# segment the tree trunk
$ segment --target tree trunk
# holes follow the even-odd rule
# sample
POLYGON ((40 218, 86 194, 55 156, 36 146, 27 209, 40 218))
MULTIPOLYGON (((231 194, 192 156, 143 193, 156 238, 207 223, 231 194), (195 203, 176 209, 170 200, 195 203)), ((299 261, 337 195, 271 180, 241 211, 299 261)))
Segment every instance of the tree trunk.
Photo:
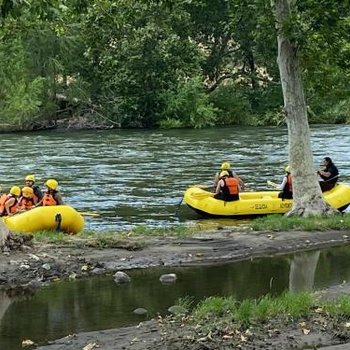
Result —
POLYGON ((290 4, 292 0, 271 0, 276 22, 278 49, 278 63, 284 99, 284 106, 286 119, 288 128, 289 152, 290 165, 292 170, 293 182, 293 209, 286 215, 298 215, 302 216, 317 215, 335 212, 325 202, 318 182, 316 173, 314 169, 309 126, 307 116, 307 110, 304 95, 300 70, 297 45, 291 41, 283 30, 283 24, 291 20, 290 15, 290 4))
POLYGON ((1 248, 5 246, 6 244, 7 239, 9 234, 9 230, 8 229, 4 224, 0 218, 0 250, 1 252, 1 248))

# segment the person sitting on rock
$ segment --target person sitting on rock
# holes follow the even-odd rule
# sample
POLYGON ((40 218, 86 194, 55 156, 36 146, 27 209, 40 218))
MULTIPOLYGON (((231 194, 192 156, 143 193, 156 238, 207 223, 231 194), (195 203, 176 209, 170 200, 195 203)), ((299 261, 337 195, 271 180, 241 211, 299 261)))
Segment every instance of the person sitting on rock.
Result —
POLYGON ((219 181, 217 185, 215 193, 214 198, 222 200, 229 202, 230 201, 234 201, 239 200, 239 194, 240 188, 239 181, 238 179, 234 177, 230 177, 228 171, 222 171, 219 176, 219 181))

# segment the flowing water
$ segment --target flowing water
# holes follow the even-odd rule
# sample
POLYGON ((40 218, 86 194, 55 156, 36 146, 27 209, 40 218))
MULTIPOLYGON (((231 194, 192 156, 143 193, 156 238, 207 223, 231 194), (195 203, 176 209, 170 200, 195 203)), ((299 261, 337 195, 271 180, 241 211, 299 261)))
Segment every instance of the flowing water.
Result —
MULTIPOLYGON (((22 185, 25 175, 32 173, 36 175, 38 184, 42 185, 47 178, 58 178, 62 192, 67 203, 83 211, 96 210, 102 216, 86 218, 86 228, 96 230, 126 230, 139 225, 145 225, 153 227, 177 225, 180 221, 190 225, 203 222, 194 213, 183 205, 180 211, 178 207, 185 189, 192 184, 211 185, 215 173, 223 161, 230 161, 238 174, 255 189, 264 189, 267 180, 280 181, 283 176, 283 166, 288 162, 287 143, 287 130, 283 127, 236 127, 231 128, 196 130, 137 130, 50 132, 2 134, 2 162, 0 168, 2 176, 0 183, 6 192, 12 184, 22 185)), ((312 143, 316 169, 324 156, 330 156, 339 167, 342 181, 350 182, 350 126, 338 125, 324 126, 312 126, 312 143)), ((221 221, 207 219, 204 223, 216 223, 221 221)), ((235 222, 231 220, 225 224, 235 222)))
POLYGON ((131 277, 131 283, 126 285, 115 285, 112 276, 67 282, 55 283, 39 291, 33 296, 10 298, 4 292, 0 293, 0 349, 12 350, 21 349, 21 340, 30 339, 41 344, 54 339, 78 332, 111 328, 132 325, 155 316, 159 313, 163 315, 167 313, 167 309, 180 298, 191 297, 194 303, 207 296, 234 296, 240 300, 247 298, 256 298, 269 293, 276 296, 286 290, 294 291, 318 289, 350 281, 350 246, 319 251, 312 251, 270 258, 263 258, 231 264, 191 268, 162 268, 132 271, 127 272, 131 277), (175 284, 164 285, 159 282, 160 274, 175 272, 178 278, 175 284), (149 314, 143 316, 134 315, 133 310, 141 307, 147 309, 149 314))

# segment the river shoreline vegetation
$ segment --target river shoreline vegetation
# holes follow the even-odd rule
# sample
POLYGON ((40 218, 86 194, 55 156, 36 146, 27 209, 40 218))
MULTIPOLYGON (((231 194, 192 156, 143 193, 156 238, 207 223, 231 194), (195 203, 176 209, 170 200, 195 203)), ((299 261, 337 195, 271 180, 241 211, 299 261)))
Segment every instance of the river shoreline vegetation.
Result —
POLYGON ((349 338, 350 302, 349 296, 338 296, 332 299, 323 298, 309 292, 294 293, 286 292, 279 296, 266 295, 259 299, 246 299, 238 302, 234 297, 211 297, 204 300, 192 308, 190 300, 178 300, 179 310, 178 315, 168 317, 161 321, 161 329, 165 336, 161 344, 170 349, 212 349, 216 348, 225 349, 233 348, 248 349, 293 349, 317 348, 332 344, 340 344, 349 338))
MULTIPOLYGON (((85 231, 73 236, 53 231, 45 231, 36 233, 33 237, 36 242, 62 245, 83 246, 98 248, 120 248, 128 250, 139 250, 144 248, 147 244, 147 237, 167 237, 182 238, 195 236, 207 232, 207 228, 204 229, 199 226, 189 227, 184 225, 180 225, 172 227, 154 228, 141 225, 129 231, 121 232, 105 232, 85 231)), ((250 232, 255 231, 283 232, 294 231, 350 231, 350 214, 342 214, 344 215, 326 216, 322 217, 318 216, 310 217, 289 217, 281 215, 270 215, 252 220, 249 224, 246 224, 235 227, 235 230, 242 232, 246 231, 250 232)), ((222 230, 226 228, 218 225, 211 230, 222 230)))
MULTIPOLYGON (((83 128, 154 128, 195 128, 241 124, 256 125, 279 125, 285 123, 282 110, 283 98, 278 69, 276 35, 271 6, 264 1, 210 0, 187 1, 97 0, 93 1, 37 0, 22 1, 4 0, 0 4, 0 130, 32 130, 62 127, 83 128)), ((336 2, 307 0, 297 4, 297 11, 292 14, 298 26, 290 26, 290 36, 298 42, 305 96, 308 106, 309 123, 350 123, 349 74, 350 40, 350 10, 346 1, 336 2)))

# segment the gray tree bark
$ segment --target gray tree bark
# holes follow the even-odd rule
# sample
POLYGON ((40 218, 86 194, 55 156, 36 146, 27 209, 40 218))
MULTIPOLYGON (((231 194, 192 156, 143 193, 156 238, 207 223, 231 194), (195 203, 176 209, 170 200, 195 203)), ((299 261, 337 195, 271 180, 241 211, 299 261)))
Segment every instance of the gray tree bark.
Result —
POLYGON ((313 158, 310 137, 310 132, 307 115, 307 108, 304 96, 301 73, 298 56, 298 48, 296 44, 291 41, 283 30, 283 24, 290 19, 292 0, 271 0, 271 4, 274 12, 277 32, 278 50, 278 56, 277 60, 279 68, 284 100, 284 110, 288 128, 289 152, 289 157, 293 180, 293 206, 291 211, 286 215, 297 215, 304 216, 317 215, 336 212, 331 209, 324 200, 313 164, 313 158))
POLYGON ((0 250, 1 252, 1 248, 4 247, 9 234, 9 230, 8 229, 4 224, 0 217, 0 250))

